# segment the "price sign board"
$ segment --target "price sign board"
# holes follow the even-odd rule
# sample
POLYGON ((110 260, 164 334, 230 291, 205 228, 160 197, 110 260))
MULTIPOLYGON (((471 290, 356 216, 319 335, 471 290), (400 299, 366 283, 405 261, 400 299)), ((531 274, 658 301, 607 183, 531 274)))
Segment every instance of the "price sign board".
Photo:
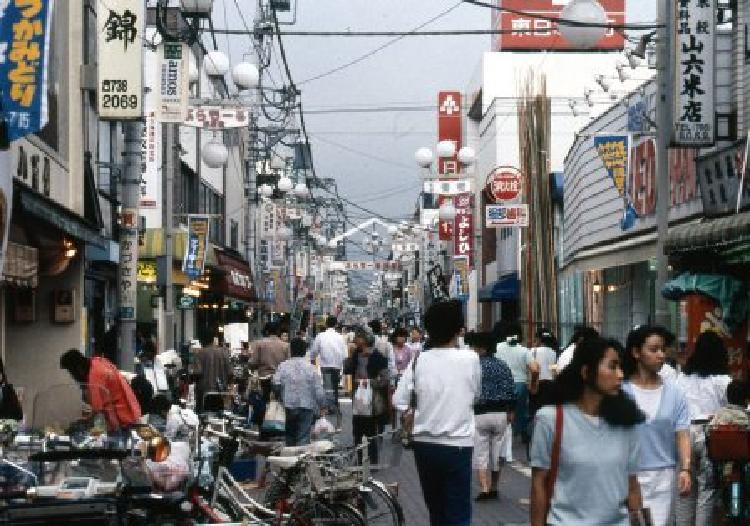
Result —
POLYGON ((528 212, 528 204, 516 204, 514 205, 487 205, 485 208, 486 228, 498 227, 527 227, 529 223, 528 212))
POLYGON ((97 107, 100 118, 121 120, 141 118, 143 113, 142 102, 143 91, 142 68, 142 44, 144 21, 144 2, 140 0, 97 0, 98 65, 97 94, 97 107))

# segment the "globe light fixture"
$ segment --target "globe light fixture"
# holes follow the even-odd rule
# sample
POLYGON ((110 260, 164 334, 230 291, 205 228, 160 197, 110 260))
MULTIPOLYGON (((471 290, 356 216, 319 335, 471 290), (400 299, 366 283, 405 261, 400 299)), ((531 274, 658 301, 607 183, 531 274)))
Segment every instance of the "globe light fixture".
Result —
POLYGON ((456 142, 448 140, 443 140, 438 143, 436 148, 438 157, 443 158, 450 158, 456 155, 456 142))
POLYGON ((439 209, 439 216, 440 220, 449 222, 454 220, 456 215, 456 209, 452 201, 453 200, 446 200, 439 209))
POLYGON ((218 50, 214 50, 207 53, 204 57, 203 66, 207 75, 211 77, 221 77, 225 75, 229 69, 230 66, 229 59, 226 54, 218 50))
POLYGON ((198 82, 199 78, 199 71, 198 66, 194 57, 191 53, 189 56, 188 71, 188 78, 190 84, 194 84, 198 82))
POLYGON ((298 198, 304 198, 308 196, 309 192, 308 188, 305 183, 299 182, 294 186, 293 191, 294 195, 298 198))
POLYGON ((254 64, 246 62, 241 62, 232 69, 232 78, 235 85, 241 89, 250 89, 255 88, 259 85, 260 74, 257 66, 254 64))
POLYGON ((213 139, 204 145, 201 151, 203 161, 209 168, 220 168, 226 164, 228 157, 228 151, 225 145, 221 142, 215 139, 213 139))
POLYGON ((470 146, 464 146, 458 150, 458 160, 461 164, 466 165, 471 165, 475 162, 476 158, 476 153, 474 149, 470 146))
POLYGON ((423 168, 429 168, 433 161, 433 152, 429 148, 423 147, 416 150, 415 155, 415 159, 418 165, 423 168))
POLYGON ((277 187, 279 191, 284 193, 289 192, 293 189, 293 182, 288 176, 284 175, 278 180, 277 187))
POLYGON ((606 11, 596 0, 572 0, 561 12, 560 19, 593 25, 573 25, 559 22, 559 30, 561 34, 573 47, 583 49, 593 48, 607 34, 607 27, 604 25, 608 23, 606 11))
POLYGON ((273 194, 273 188, 271 185, 267 184, 262 184, 258 189, 259 192, 261 196, 266 197, 271 197, 273 194))

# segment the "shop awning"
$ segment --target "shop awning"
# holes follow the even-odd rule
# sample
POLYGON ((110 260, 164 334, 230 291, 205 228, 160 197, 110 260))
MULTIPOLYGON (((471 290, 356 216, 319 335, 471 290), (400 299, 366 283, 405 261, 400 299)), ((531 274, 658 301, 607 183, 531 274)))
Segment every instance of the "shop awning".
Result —
MULTIPOLYGON (((164 234, 163 229, 147 229, 142 237, 143 242, 139 247, 139 258, 150 259, 154 259, 159 256, 163 255, 163 246, 164 234)), ((183 261, 187 239, 187 231, 178 231, 173 233, 173 253, 175 261, 183 261)), ((206 265, 216 266, 217 260, 213 245, 209 243, 207 246, 207 251, 205 261, 206 265)))
POLYGON ((517 299, 519 292, 519 281, 515 273, 501 277, 501 278, 494 282, 478 289, 478 302, 495 302, 505 300, 512 300, 517 299))
POLYGON ((14 190, 18 197, 18 201, 23 211, 57 228, 72 237, 103 249, 107 246, 107 241, 95 228, 91 226, 82 218, 75 213, 56 202, 33 191, 20 182, 14 181, 14 190))
POLYGON ((670 254, 708 249, 721 249, 750 242, 750 212, 741 213, 714 219, 706 219, 700 224, 686 224, 675 227, 670 230, 665 243, 665 253, 670 254))

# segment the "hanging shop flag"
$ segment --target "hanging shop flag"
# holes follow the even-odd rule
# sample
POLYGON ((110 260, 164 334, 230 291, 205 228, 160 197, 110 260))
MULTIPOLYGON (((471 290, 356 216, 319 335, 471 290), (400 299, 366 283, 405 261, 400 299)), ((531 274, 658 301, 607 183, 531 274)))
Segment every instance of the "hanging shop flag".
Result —
POLYGON ((603 134, 594 136, 594 145, 623 202, 623 215, 620 222, 621 230, 627 230, 633 226, 638 215, 631 199, 631 193, 627 183, 627 176, 629 169, 630 141, 630 134, 603 134))
POLYGON ((674 0, 675 5, 674 36, 674 47, 673 72, 674 78, 672 144, 686 146, 712 146, 715 142, 715 101, 714 97, 715 73, 715 23, 716 11, 715 0, 674 0))
POLYGON ((438 95, 438 141, 452 141, 455 145, 455 152, 453 156, 445 158, 438 156, 438 175, 446 177, 457 177, 460 171, 460 165, 458 161, 457 154, 462 145, 462 96, 461 92, 455 91, 441 91, 438 95))
POLYGON ((97 95, 99 117, 103 119, 140 119, 142 114, 143 77, 142 79, 143 52, 144 2, 140 0, 98 0, 97 5, 98 86, 97 95))
POLYGON ((138 208, 124 208, 121 213, 120 252, 119 278, 120 300, 120 320, 136 320, 137 292, 138 264, 138 208))
POLYGON ((188 76, 188 64, 190 52, 188 45, 180 42, 164 42, 159 47, 159 67, 160 77, 159 87, 158 119, 162 122, 181 123, 187 118, 189 93, 188 76))
POLYGON ((47 72, 53 4, 53 0, 24 1, 20 0, 0 0, 0 79, 1 93, 0 110, 6 119, 8 131, 8 139, 12 141, 41 130, 47 124, 47 72))
POLYGON ((208 239, 209 225, 210 218, 205 215, 188 215, 188 233, 186 247, 186 252, 183 261, 182 271, 191 279, 195 279, 203 274, 204 270, 208 239))
POLYGON ((454 257, 464 257, 468 261, 468 265, 471 267, 473 263, 473 230, 474 226, 473 221, 473 211, 470 209, 457 209, 454 225, 454 257))
MULTIPOLYGON (((161 150, 159 146, 161 142, 161 124, 157 118, 156 108, 157 104, 157 93, 153 90, 147 90, 143 96, 144 124, 142 128, 142 147, 141 178, 139 200, 139 208, 155 210, 160 208, 162 187, 160 174, 161 162, 161 150)), ((158 82, 158 60, 156 52, 144 47, 143 53, 144 75, 144 81, 147 86, 155 86, 158 82)), ((150 40, 156 37, 157 32, 156 28, 146 28, 146 37, 150 40)))

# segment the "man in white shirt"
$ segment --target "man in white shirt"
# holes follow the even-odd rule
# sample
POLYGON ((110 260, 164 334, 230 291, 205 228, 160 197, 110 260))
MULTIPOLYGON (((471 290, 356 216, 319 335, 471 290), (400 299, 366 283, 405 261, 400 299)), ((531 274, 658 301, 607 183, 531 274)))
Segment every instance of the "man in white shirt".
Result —
POLYGON ((334 396, 333 405, 338 407, 338 392, 340 380, 340 374, 344 361, 347 356, 348 352, 347 346, 343 336, 335 330, 337 323, 337 318, 333 316, 329 316, 326 321, 326 330, 318 334, 312 344, 310 350, 310 359, 313 365, 319 356, 319 364, 325 389, 329 392, 332 391, 334 396))
POLYGON ((593 328, 581 325, 576 325, 570 343, 560 355, 557 361, 556 374, 560 374, 565 367, 572 361, 575 351, 576 345, 585 339, 598 336, 598 332, 593 328))
POLYGON ((384 333, 381 322, 378 320, 373 320, 368 324, 375 337, 375 341, 374 348, 378 350, 388 361, 389 376, 392 380, 395 379, 398 373, 395 360, 395 355, 392 344, 388 340, 388 336, 384 333))

